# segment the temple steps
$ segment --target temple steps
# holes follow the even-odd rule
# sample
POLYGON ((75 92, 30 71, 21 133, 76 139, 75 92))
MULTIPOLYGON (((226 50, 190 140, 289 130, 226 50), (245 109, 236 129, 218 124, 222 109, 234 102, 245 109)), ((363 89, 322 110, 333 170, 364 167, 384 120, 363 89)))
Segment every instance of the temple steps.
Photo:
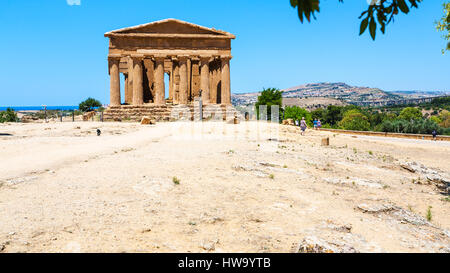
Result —
MULTIPOLYGON (((103 120, 106 121, 140 121, 145 116, 149 117, 158 121, 174 121, 183 119, 194 120, 199 120, 200 117, 198 103, 194 103, 187 105, 173 105, 169 104, 163 105, 146 105, 136 106, 130 105, 110 106, 104 111, 103 120)), ((222 114, 222 120, 230 120, 235 118, 235 116, 242 117, 242 116, 234 107, 225 105, 207 105, 203 107, 203 119, 206 120, 212 119, 217 120, 221 120, 218 115, 222 114)))

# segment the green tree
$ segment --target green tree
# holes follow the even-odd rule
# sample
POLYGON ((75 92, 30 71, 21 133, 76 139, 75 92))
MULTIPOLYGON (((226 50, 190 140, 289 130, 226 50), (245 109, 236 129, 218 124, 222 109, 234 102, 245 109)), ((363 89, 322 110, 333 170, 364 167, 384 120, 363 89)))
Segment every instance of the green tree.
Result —
POLYGON ((387 113, 384 120, 392 120, 390 121, 397 119, 398 116, 394 113, 390 112, 391 113, 387 113))
POLYGON ((255 105, 258 119, 260 118, 259 108, 261 108, 258 106, 267 106, 267 116, 268 120, 271 120, 271 106, 278 106, 280 109, 280 115, 282 111, 281 106, 282 108, 282 93, 283 92, 278 89, 274 88, 269 88, 263 90, 260 96, 258 96, 258 99, 255 105))
POLYGON ((442 18, 437 22, 436 23, 436 29, 441 32, 443 32, 443 38, 448 41, 445 49, 442 50, 443 54, 444 54, 446 50, 450 50, 450 2, 447 2, 443 4, 444 12, 444 14, 442 18))
POLYGON ((376 125, 381 124, 384 119, 386 119, 386 114, 385 114, 377 111, 373 112, 366 116, 370 117, 369 118, 369 121, 371 125, 371 126, 373 129, 376 125))
POLYGON ((353 109, 348 111, 344 113, 343 119, 339 122, 339 126, 343 129, 348 130, 367 131, 370 130, 370 125, 368 117, 356 109, 353 109))
POLYGON ((312 126, 312 116, 310 112, 303 108, 296 106, 289 106, 291 107, 286 107, 284 113, 284 118, 287 119, 299 120, 299 121, 304 117, 308 125, 312 126))
MULTIPOLYGON (((418 8, 418 4, 423 0, 372 0, 367 10, 363 11, 359 18, 360 19, 364 17, 361 22, 360 29, 360 35, 362 34, 369 28, 370 35, 375 41, 377 25, 380 25, 380 31, 384 34, 387 26, 390 22, 394 21, 394 17, 401 12, 407 15, 410 11, 410 7, 408 7, 408 2, 411 7, 418 8)), ((320 12, 320 0, 290 0, 290 3, 293 8, 297 8, 299 19, 303 23, 305 17, 309 23, 312 16, 315 20, 315 12, 320 12)), ((343 2, 343 0, 339 0, 339 2, 343 2)))
POLYGON ((18 122, 19 120, 16 113, 15 112, 12 108, 7 108, 6 111, 1 111, 0 114, 0 123, 9 122, 18 122))
POLYGON ((417 108, 413 107, 406 107, 401 111, 399 117, 397 118, 409 121, 410 120, 415 120, 422 119, 422 115, 421 111, 417 108))
POLYGON ((313 120, 316 119, 324 120, 326 112, 323 108, 320 108, 316 109, 312 111, 311 112, 311 116, 313 120))
POLYGON ((342 107, 337 106, 333 105, 329 105, 327 108, 324 118, 326 123, 332 126, 336 125, 342 118, 342 107))
POLYGON ((392 121, 386 120, 382 123, 382 131, 385 132, 406 133, 417 134, 431 134, 433 130, 437 130, 435 131, 439 134, 443 133, 443 129, 437 125, 434 121, 427 119, 419 119, 415 120, 396 120, 392 121))
POLYGON ((431 116, 430 119, 431 120, 438 124, 442 122, 442 120, 437 116, 431 116))
POLYGON ((450 128, 450 111, 444 110, 440 113, 439 118, 442 121, 438 124, 442 127, 445 128, 450 128))
POLYGON ((93 98, 90 98, 89 96, 89 98, 79 104, 79 110, 83 112, 88 112, 93 110, 98 107, 100 107, 102 106, 101 102, 93 98))

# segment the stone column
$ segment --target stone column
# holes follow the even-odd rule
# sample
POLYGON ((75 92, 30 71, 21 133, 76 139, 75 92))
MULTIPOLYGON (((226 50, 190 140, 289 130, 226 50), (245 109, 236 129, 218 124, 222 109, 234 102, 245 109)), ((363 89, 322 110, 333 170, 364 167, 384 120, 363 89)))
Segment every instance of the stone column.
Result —
POLYGON ((171 61, 171 66, 169 76, 169 100, 173 101, 172 102, 173 104, 174 96, 173 97, 174 90, 174 65, 172 59, 171 61))
POLYGON ((172 82, 173 84, 173 102, 174 104, 178 104, 179 102, 179 77, 180 79, 179 72, 179 67, 178 62, 174 62, 174 67, 173 71, 174 73, 172 82))
POLYGON ((201 80, 200 81, 200 88, 202 91, 202 100, 204 104, 206 104, 210 103, 210 83, 209 78, 210 76, 209 65, 211 57, 209 57, 201 56, 200 61, 201 62, 200 73, 201 80))
POLYGON ((179 63, 180 69, 179 67, 180 79, 179 100, 179 104, 187 104, 188 102, 188 86, 187 65, 187 61, 188 57, 186 56, 180 56, 179 59, 179 63))
POLYGON ((164 74, 164 62, 165 58, 163 57, 155 57, 155 68, 154 72, 155 86, 155 98, 154 100, 155 104, 160 105, 165 104, 165 95, 164 74))
POLYGON ((153 84, 154 82, 154 61, 150 58, 144 58, 143 63, 144 72, 144 76, 143 80, 144 80, 143 84, 144 94, 144 102, 150 100, 150 99, 154 101, 155 99, 155 92, 153 84))
POLYGON ((129 104, 129 105, 133 104, 133 65, 133 61, 131 57, 128 57, 128 61, 127 59, 128 65, 128 72, 127 85, 128 92, 129 93, 125 92, 125 102, 129 104))
POLYGON ((120 58, 109 58, 109 62, 110 82, 110 105, 113 106, 120 106, 121 104, 120 91, 120 73, 119 68, 120 58))
POLYGON ((220 100, 221 102, 221 98, 218 97, 219 86, 218 86, 220 79, 220 72, 221 66, 220 68, 220 63, 216 58, 214 61, 214 68, 212 76, 212 95, 211 97, 215 104, 217 104, 220 100))
POLYGON ((231 103, 231 97, 230 78, 230 71, 229 62, 231 58, 230 56, 222 56, 221 59, 221 103, 226 105, 230 105, 231 103))
POLYGON ((187 91, 188 89, 187 93, 188 103, 191 99, 192 97, 192 87, 191 83, 192 75, 192 62, 190 58, 188 58, 187 61, 187 91))
POLYGON ((214 85, 214 70, 215 68, 214 63, 216 62, 212 61, 211 60, 209 67, 209 72, 210 70, 209 77, 209 85, 210 103, 216 104, 216 98, 214 90, 215 90, 214 85))
POLYGON ((143 103, 143 68, 142 63, 143 59, 140 57, 133 57, 133 105, 142 105, 143 103))

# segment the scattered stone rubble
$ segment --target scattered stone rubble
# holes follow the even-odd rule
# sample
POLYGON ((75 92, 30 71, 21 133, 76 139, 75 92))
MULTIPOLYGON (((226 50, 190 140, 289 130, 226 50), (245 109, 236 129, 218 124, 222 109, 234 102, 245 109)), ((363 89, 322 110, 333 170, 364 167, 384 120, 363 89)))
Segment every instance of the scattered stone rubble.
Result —
POLYGON ((263 170, 249 166, 239 165, 233 165, 232 168, 236 171, 244 171, 253 173, 256 176, 261 178, 268 177, 269 175, 268 173, 263 170))
POLYGON ((403 245, 410 248, 419 247, 430 252, 450 253, 450 233, 446 230, 434 225, 421 216, 395 205, 389 203, 381 204, 373 204, 371 205, 363 203, 356 206, 356 209, 366 213, 371 214, 379 218, 390 222, 393 224, 397 223, 396 227, 403 232, 412 236, 412 239, 403 239, 403 245))
POLYGON ((34 176, 31 176, 27 177, 20 177, 11 179, 4 181, 0 181, 0 186, 4 185, 9 186, 11 186, 23 183, 32 181, 37 179, 39 177, 34 176))
POLYGON ((403 168, 409 171, 409 172, 419 174, 423 179, 428 181, 432 183, 437 186, 439 190, 443 191, 445 193, 450 194, 450 178, 448 178, 448 174, 444 174, 436 170, 427 167, 422 164, 415 162, 406 162, 399 165, 403 168))
POLYGON ((237 164, 232 166, 232 168, 236 171, 244 171, 253 173, 256 176, 261 178, 265 178, 270 176, 270 172, 278 172, 293 173, 298 175, 302 177, 303 178, 307 178, 310 176, 304 172, 298 170, 292 169, 287 168, 286 166, 284 167, 280 166, 280 165, 268 162, 254 162, 251 166, 249 165, 243 165, 237 164))
POLYGON ((311 236, 304 238, 300 243, 298 247, 295 252, 300 253, 338 253, 340 252, 337 248, 332 246, 326 242, 314 236, 311 236))
POLYGON ((204 250, 209 251, 214 251, 217 243, 218 244, 219 243, 219 239, 209 240, 203 239, 205 240, 202 240, 199 246, 204 250))
POLYGON ((383 252, 384 250, 375 244, 367 242, 362 235, 352 233, 352 225, 347 223, 337 223, 331 220, 327 220, 321 225, 306 231, 309 234, 303 238, 300 243, 293 246, 292 252, 297 253, 348 253, 371 252, 383 252))
POLYGON ((379 188, 377 189, 383 188, 383 186, 380 182, 363 179, 357 178, 342 179, 338 178, 324 178, 323 180, 328 183, 332 184, 341 185, 348 185, 348 186, 352 185, 357 186, 361 186, 373 188, 379 188))
POLYGON ((369 205, 364 203, 356 206, 356 208, 364 213, 366 213, 378 215, 383 214, 396 220, 402 223, 408 223, 419 226, 427 225, 428 226, 432 226, 431 223, 422 217, 412 212, 397 206, 389 204, 381 204, 369 205))

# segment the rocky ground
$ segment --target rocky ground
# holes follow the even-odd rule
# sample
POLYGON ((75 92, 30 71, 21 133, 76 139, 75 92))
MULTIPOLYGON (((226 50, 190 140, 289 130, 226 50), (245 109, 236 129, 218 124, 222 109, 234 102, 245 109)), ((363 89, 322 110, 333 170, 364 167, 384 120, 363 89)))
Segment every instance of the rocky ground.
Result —
POLYGON ((450 168, 450 143, 334 134, 326 132, 309 131, 302 137, 296 127, 267 125, 250 122, 237 125, 218 123, 161 123, 153 126, 125 123, 68 122, 64 123, 16 124, 1 124, 0 130, 0 252, 450 252, 450 201, 448 193, 450 168), (321 146, 321 139, 330 137, 330 146, 321 146), (97 136, 96 129, 101 129, 101 136, 97 136))

